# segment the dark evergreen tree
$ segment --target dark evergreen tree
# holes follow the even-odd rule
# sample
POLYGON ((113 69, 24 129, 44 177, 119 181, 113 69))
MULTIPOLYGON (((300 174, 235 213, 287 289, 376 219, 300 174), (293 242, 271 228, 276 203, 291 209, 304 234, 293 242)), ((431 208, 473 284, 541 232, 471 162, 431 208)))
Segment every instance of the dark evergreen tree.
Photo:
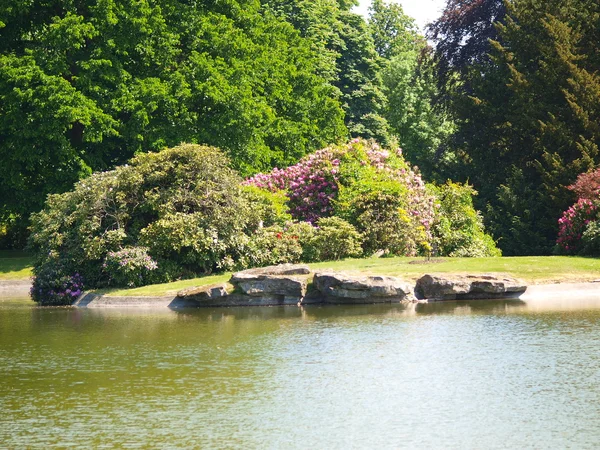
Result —
MULTIPOLYGON (((587 171, 599 163, 598 148, 600 137, 598 130, 600 93, 598 49, 591 43, 598 37, 598 2, 587 0, 558 1, 515 0, 510 5, 502 23, 496 23, 498 39, 489 41, 491 49, 486 57, 476 59, 472 66, 453 72, 456 79, 450 103, 458 124, 453 143, 455 152, 462 160, 461 176, 471 181, 479 192, 479 207, 486 208, 486 224, 494 234, 505 254, 537 254, 550 252, 556 239, 557 221, 561 213, 572 201, 572 194, 566 187, 574 182, 578 173, 587 171)), ((458 49, 448 54, 461 54, 458 49)))

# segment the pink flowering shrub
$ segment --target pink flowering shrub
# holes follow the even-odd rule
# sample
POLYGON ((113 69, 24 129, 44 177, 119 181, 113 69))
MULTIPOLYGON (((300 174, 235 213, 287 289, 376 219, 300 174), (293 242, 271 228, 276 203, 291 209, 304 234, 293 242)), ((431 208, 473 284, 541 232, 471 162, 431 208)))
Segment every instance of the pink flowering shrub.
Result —
POLYGON ((284 169, 274 169, 270 174, 257 174, 244 183, 273 191, 284 190, 288 198, 289 211, 295 220, 315 223, 321 218, 336 215, 351 223, 365 238, 363 247, 368 252, 380 249, 396 254, 412 255, 428 251, 431 239, 430 227, 434 216, 434 198, 426 192, 424 183, 419 174, 410 169, 403 157, 400 149, 392 151, 381 149, 376 143, 355 138, 346 145, 328 147, 306 157, 297 164, 284 169))
POLYGON ((48 272, 41 277, 34 277, 30 293, 34 301, 47 305, 58 305, 69 304, 76 300, 82 293, 84 286, 83 279, 79 273, 72 275, 66 275, 62 273, 60 269, 48 267, 44 269, 48 272))
POLYGON ((245 185, 253 185, 274 192, 278 190, 286 190, 290 212, 296 220, 314 223, 320 217, 326 217, 331 215, 333 211, 331 201, 335 198, 338 188, 338 181, 339 157, 343 155, 344 149, 335 147, 330 147, 318 151, 304 158, 298 163, 285 169, 276 168, 269 174, 258 174, 245 181, 245 185))
POLYGON ((589 224, 596 221, 598 217, 598 203, 588 199, 580 198, 577 202, 563 213, 562 217, 558 220, 559 228, 557 243, 559 249, 569 254, 578 254, 582 249, 582 238, 589 224))

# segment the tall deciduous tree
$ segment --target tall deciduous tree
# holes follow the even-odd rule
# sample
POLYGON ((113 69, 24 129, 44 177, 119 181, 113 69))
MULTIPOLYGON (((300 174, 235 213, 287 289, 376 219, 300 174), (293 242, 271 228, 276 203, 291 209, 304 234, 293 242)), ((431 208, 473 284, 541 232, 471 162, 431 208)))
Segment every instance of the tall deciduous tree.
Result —
POLYGON ((217 2, 189 2, 181 0, 100 0, 96 2, 47 0, 6 0, 0 4, 0 159, 0 222, 15 221, 24 224, 28 213, 39 208, 47 193, 64 191, 83 175, 121 163, 139 151, 155 150, 184 141, 204 143, 227 149, 237 167, 246 173, 288 163, 345 135, 343 113, 334 88, 329 83, 320 58, 292 26, 261 7, 259 0, 225 0, 217 2))
POLYGON ((391 133, 398 141, 404 150, 407 158, 412 164, 416 164, 429 178, 439 175, 448 155, 443 151, 448 137, 453 127, 446 113, 435 105, 438 91, 435 74, 436 66, 431 56, 431 52, 424 37, 420 35, 414 20, 405 14, 401 6, 395 3, 386 3, 382 0, 374 0, 369 11, 369 26, 378 52, 383 59, 381 75, 383 83, 383 91, 387 100, 383 113, 390 126, 391 133))
POLYGON ((345 115, 345 124, 351 137, 374 138, 386 145, 390 140, 388 123, 382 114, 386 103, 386 98, 382 91, 381 76, 381 60, 376 51, 370 31, 364 19, 349 10, 358 3, 352 0, 262 0, 264 5, 283 17, 312 42, 312 46, 321 61, 319 67, 329 69, 323 71, 332 86, 339 92, 345 115))

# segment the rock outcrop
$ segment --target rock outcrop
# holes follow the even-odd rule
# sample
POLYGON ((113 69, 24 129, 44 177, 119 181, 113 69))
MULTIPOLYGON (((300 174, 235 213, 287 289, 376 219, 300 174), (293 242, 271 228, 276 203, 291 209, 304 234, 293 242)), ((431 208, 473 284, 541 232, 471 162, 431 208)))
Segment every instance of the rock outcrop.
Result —
POLYGON ((311 272, 308 266, 302 265, 282 264, 282 265, 251 269, 233 274, 229 282, 182 290, 178 293, 178 297, 196 302, 200 306, 241 306, 260 305, 264 306, 285 305, 295 305, 302 302, 307 292, 308 280, 311 272))
POLYGON ((232 277, 230 281, 233 284, 244 294, 253 297, 271 297, 279 304, 294 304, 300 302, 306 294, 308 283, 308 275, 311 271, 305 266, 283 265, 281 266, 272 266, 261 269, 252 269, 236 273, 232 277))
POLYGON ((398 278, 386 276, 352 276, 344 273, 326 272, 315 274, 313 279, 314 287, 322 297, 324 302, 331 303, 379 303, 407 301, 413 301, 413 287, 398 278))
POLYGON ((435 274, 427 274, 418 279, 415 288, 415 294, 418 299, 425 299, 433 301, 463 299, 484 299, 507 298, 516 297, 524 292, 527 287, 524 282, 510 276, 485 274, 477 275, 457 275, 435 274))
POLYGON ((250 269, 233 274, 229 282, 182 290, 178 294, 179 299, 200 306, 241 306, 258 305, 265 306, 322 303, 357 304, 407 302, 425 300, 487 299, 516 297, 525 291, 526 287, 524 283, 511 277, 500 275, 461 275, 431 274, 422 276, 415 285, 396 277, 356 275, 330 271, 323 271, 312 274, 308 266, 302 265, 283 264, 278 266, 250 269))
POLYGON ((210 303, 219 301, 232 294, 235 290, 235 286, 229 283, 221 283, 199 287, 188 288, 178 292, 177 297, 186 299, 202 303, 210 303))

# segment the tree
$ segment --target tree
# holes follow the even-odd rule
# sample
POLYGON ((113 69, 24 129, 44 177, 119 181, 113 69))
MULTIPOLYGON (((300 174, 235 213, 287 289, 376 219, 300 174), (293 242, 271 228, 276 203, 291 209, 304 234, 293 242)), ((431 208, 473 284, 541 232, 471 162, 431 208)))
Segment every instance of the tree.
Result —
POLYGON ((100 0, 96 2, 40 0, 25 2, 9 0, 0 4, 0 156, 4 163, 0 169, 0 222, 25 228, 29 213, 39 209, 47 193, 66 191, 82 176, 120 164, 136 153, 158 149, 184 141, 205 143, 226 149, 238 169, 247 173, 293 162, 306 153, 346 135, 343 113, 335 90, 322 72, 322 60, 312 51, 310 42, 300 36, 293 27, 261 8, 259 0, 229 0, 200 4, 179 0, 100 0))
POLYGON ((381 74, 383 85, 382 89, 387 101, 382 113, 389 124, 391 133, 398 141, 404 150, 408 160, 417 165, 429 177, 438 176, 448 154, 443 151, 447 139, 452 130, 452 124, 446 113, 435 105, 438 94, 435 73, 436 66, 431 56, 431 52, 424 37, 419 34, 414 20, 405 14, 401 6, 394 3, 387 4, 380 0, 374 0, 369 11, 369 26, 378 52, 383 59, 381 74))
POLYGON ((440 18, 428 26, 428 36, 435 44, 435 53, 438 64, 437 72, 440 86, 443 90, 450 82, 454 88, 458 84, 462 92, 469 92, 469 72, 493 64, 489 54, 491 50, 490 40, 499 40, 496 24, 502 22, 506 14, 506 0, 447 0, 446 6, 440 18))
POLYGON ((382 115, 386 100, 382 90, 380 74, 382 62, 375 49, 369 28, 362 17, 349 10, 358 3, 353 0, 344 1, 340 0, 263 0, 263 3, 294 26, 306 38, 312 42, 312 47, 320 58, 319 68, 330 68, 324 71, 330 84, 339 92, 345 115, 345 124, 351 137, 373 138, 385 144, 389 143, 390 139, 387 121, 382 115))
POLYGON ((356 14, 342 11, 339 16, 342 26, 340 35, 342 42, 338 51, 341 56, 338 60, 339 78, 335 84, 340 90, 342 94, 341 98, 346 113, 345 122, 351 137, 362 137, 368 139, 374 139, 387 146, 390 142, 388 123, 381 113, 385 107, 386 99, 381 89, 380 68, 380 60, 376 51, 366 23, 362 17, 356 14))
POLYGON ((516 0, 508 5, 508 15, 496 22, 497 40, 489 40, 490 50, 485 54, 476 46, 448 50, 448 55, 459 55, 454 59, 446 57, 456 69, 456 81, 451 92, 450 106, 457 122, 457 131, 453 137, 453 146, 462 163, 461 176, 471 181, 480 193, 479 205, 485 207, 487 224, 506 254, 537 254, 550 252, 556 239, 558 217, 574 199, 567 188, 577 176, 598 164, 598 119, 600 95, 598 51, 594 43, 599 23, 598 4, 588 0, 556 1, 516 0), (469 68, 459 62, 466 61, 467 54, 476 62, 469 68))

